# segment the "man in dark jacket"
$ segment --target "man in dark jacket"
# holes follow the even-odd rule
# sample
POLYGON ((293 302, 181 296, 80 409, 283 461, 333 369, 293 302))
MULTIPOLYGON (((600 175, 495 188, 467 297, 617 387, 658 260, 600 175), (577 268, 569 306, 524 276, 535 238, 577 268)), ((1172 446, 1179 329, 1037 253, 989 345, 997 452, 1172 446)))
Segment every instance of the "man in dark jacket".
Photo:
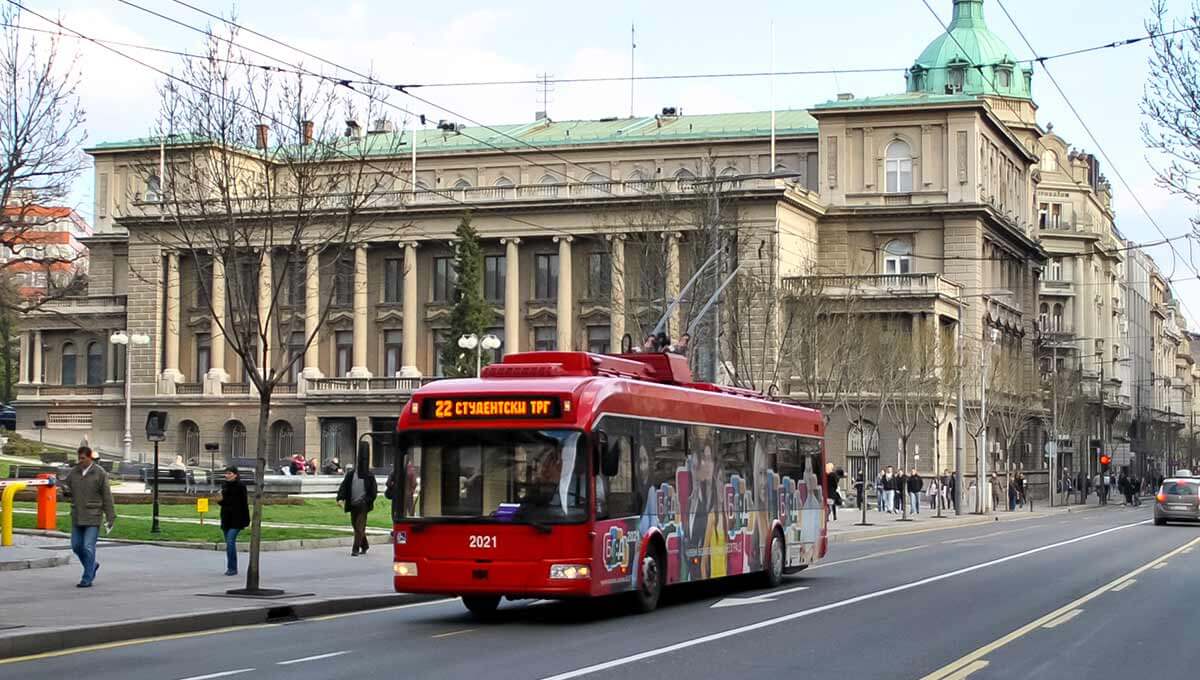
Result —
POLYGON ((373 508, 373 504, 377 496, 377 483, 370 469, 370 450, 367 442, 360 442, 357 459, 353 468, 348 470, 338 490, 337 501, 351 516, 351 521, 354 532, 354 542, 350 556, 357 556, 361 553, 365 554, 369 548, 366 533, 367 517, 373 508))
POLYGON ((239 469, 235 466, 230 466, 225 469, 221 498, 218 502, 220 506, 221 527, 226 543, 227 569, 224 575, 229 576, 237 575, 237 537, 240 531, 249 526, 250 519, 247 490, 240 478, 239 469))
POLYGON ((911 508, 914 513, 919 514, 919 501, 920 493, 923 488, 923 480, 915 468, 913 468, 908 478, 908 486, 907 490, 911 504, 911 508))
POLYGON ((905 470, 901 468, 894 479, 895 481, 895 493, 897 506, 897 510, 903 514, 908 506, 907 490, 908 486, 908 476, 905 470))
POLYGON ((96 560, 96 548, 101 522, 110 532, 115 523, 115 510, 106 472, 97 463, 98 456, 87 446, 80 446, 77 451, 77 464, 62 482, 64 493, 71 500, 71 547, 83 568, 83 574, 77 587, 84 588, 91 587, 99 566, 96 560))

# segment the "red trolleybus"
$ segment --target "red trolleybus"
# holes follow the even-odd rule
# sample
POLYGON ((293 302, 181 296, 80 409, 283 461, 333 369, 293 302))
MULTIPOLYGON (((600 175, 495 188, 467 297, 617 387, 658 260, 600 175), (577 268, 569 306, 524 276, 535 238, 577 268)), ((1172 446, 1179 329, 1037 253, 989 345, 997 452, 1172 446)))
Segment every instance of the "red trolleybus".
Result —
POLYGON ((397 422, 401 453, 390 486, 394 518, 394 588, 399 592, 460 595, 470 611, 483 615, 495 610, 501 599, 581 597, 628 593, 640 611, 655 609, 664 585, 759 572, 771 586, 823 556, 827 546, 822 415, 817 411, 772 401, 754 392, 692 382, 685 358, 668 354, 599 355, 577 352, 533 352, 511 355, 484 369, 479 379, 437 381, 418 389, 397 422))

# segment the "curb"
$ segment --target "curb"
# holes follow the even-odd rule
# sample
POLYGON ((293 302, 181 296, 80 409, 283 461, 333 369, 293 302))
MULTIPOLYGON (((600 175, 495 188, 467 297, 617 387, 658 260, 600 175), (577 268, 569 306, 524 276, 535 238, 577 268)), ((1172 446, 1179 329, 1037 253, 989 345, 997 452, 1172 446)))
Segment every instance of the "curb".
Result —
MULTIPOLYGON (((276 541, 265 541, 260 544, 260 552, 269 552, 344 547, 351 547, 353 543, 353 536, 343 538, 299 539, 276 541)), ((200 550, 224 551, 224 542, 145 541, 102 537, 98 540, 102 542, 200 550)), ((32 529, 13 529, 14 533, 47 537, 69 539, 71 534, 55 531, 32 529)), ((368 534, 368 543, 372 545, 381 545, 390 543, 392 536, 385 534, 368 534)), ((248 552, 250 545, 239 543, 239 552, 248 552)))
POLYGON ((70 555, 54 555, 48 557, 25 559, 6 561, 0 561, 0 572, 54 567, 66 565, 70 562, 70 555))
POLYGON ((432 595, 382 594, 301 601, 294 603, 275 601, 261 606, 227 611, 208 611, 66 628, 44 629, 34 632, 0 635, 0 660, 104 644, 215 630, 224 628, 256 625, 377 609, 436 600, 441 597, 432 595))
POLYGON ((896 526, 858 531, 842 532, 828 536, 826 543, 830 545, 884 537, 950 529, 1002 522, 1014 521, 1102 510, 1109 506, 1071 506, 1066 508, 1062 506, 1046 507, 1046 509, 1033 512, 998 512, 990 516, 978 516, 972 519, 941 523, 931 526, 927 520, 922 520, 919 526, 896 526))

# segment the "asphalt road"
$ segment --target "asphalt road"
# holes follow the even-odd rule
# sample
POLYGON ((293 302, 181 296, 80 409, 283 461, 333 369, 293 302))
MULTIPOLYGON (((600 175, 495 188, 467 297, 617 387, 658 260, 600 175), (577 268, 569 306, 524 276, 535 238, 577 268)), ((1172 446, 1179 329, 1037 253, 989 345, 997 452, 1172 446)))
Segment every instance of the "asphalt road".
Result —
POLYGON ((910 678, 946 680, 996 678, 1130 677, 1149 672, 1160 678, 1193 675, 1200 618, 1194 595, 1200 588, 1200 526, 1152 526, 1149 508, 1127 509, 1118 506, 1067 515, 920 532, 835 545, 826 561, 769 592, 738 580, 668 591, 660 610, 645 616, 626 615, 615 603, 507 603, 497 622, 475 622, 455 599, 329 618, 124 644, 0 664, 0 675, 22 679, 51 678, 199 680, 222 677, 311 679, 372 677, 501 679, 799 677, 910 678))

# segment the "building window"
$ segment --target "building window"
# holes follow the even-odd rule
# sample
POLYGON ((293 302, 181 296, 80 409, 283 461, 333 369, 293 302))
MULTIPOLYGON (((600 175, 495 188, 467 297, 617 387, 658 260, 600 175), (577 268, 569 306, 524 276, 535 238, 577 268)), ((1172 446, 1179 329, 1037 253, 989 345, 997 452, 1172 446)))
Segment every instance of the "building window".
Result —
POLYGON ((196 371, 195 380, 198 382, 202 381, 211 368, 211 335, 207 333, 198 333, 195 335, 196 353, 196 371))
POLYGON ((73 343, 67 342, 62 346, 61 377, 61 385, 75 385, 77 381, 77 354, 76 349, 73 343))
POLYGON ((333 302, 334 306, 351 306, 353 297, 353 287, 355 263, 353 257, 343 256, 338 259, 335 266, 334 279, 333 302))
POLYGON ((1062 258, 1054 257, 1050 261, 1048 280, 1053 281, 1063 281, 1063 265, 1062 258))
POLYGON ((1050 149, 1046 149, 1042 154, 1041 161, 1041 168, 1043 172, 1057 172, 1059 168, 1059 158, 1056 152, 1050 149))
POLYGON ((161 197, 161 183, 158 174, 151 174, 147 179, 144 197, 144 201, 148 203, 158 202, 161 197))
POLYGON ((305 275, 304 267, 302 262, 290 261, 286 266, 285 278, 286 286, 286 304, 290 306, 301 306, 305 304, 306 300, 305 275))
POLYGON ((434 371, 433 373, 436 377, 444 375, 444 366, 443 356, 449 341, 449 332, 446 330, 437 330, 433 332, 434 371))
POLYGON ((290 384, 297 384, 304 367, 304 356, 307 337, 304 332, 292 332, 289 338, 288 347, 288 375, 290 384))
POLYGON ((442 303, 451 302, 457 285, 457 275, 452 257, 436 257, 434 261, 433 302, 442 303))
POLYGON ((1010 69, 1004 67, 996 68, 996 85, 998 89, 1007 89, 1011 87, 1011 82, 1012 74, 1010 69))
POLYGON ((1041 303, 1039 311, 1039 324, 1041 328, 1048 331, 1052 329, 1048 326, 1049 320, 1049 305, 1046 303, 1041 303))
POLYGON ((403 264, 402 258, 386 258, 384 265, 384 297, 383 302, 391 304, 397 304, 402 302, 403 264))
POLYGON ((895 239, 888 242, 884 248, 884 273, 889 275, 906 274, 912 273, 912 248, 906 241, 895 239))
POLYGON ((592 353, 601 354, 607 354, 610 350, 610 326, 606 325, 598 325, 596 326, 588 326, 586 330, 587 344, 587 351, 592 353))
POLYGON ((104 380, 104 356, 103 349, 100 343, 96 342, 91 342, 87 348, 87 385, 101 385, 104 380))
POLYGON ((210 307, 211 295, 211 288, 213 280, 213 261, 211 256, 205 255, 198 255, 196 259, 196 294, 195 301, 196 307, 203 309, 210 307))
POLYGON ((351 369, 353 348, 353 331, 335 331, 335 370, 337 376, 344 377, 348 375, 351 369))
POLYGON ((912 189, 912 160, 910 147, 905 141, 897 140, 889 144, 885 153, 886 189, 887 193, 910 193, 912 189))
POLYGON ((500 188, 510 188, 514 186, 513 181, 507 177, 502 176, 495 181, 494 186, 500 188))
POLYGON ((536 254, 535 259, 535 299, 546 300, 556 298, 558 289, 558 273, 559 263, 557 254, 536 254))
POLYGON ((1065 328, 1063 319, 1064 311, 1064 306, 1060 303, 1058 303, 1053 306, 1053 315, 1051 321, 1051 327, 1054 332, 1065 332, 1065 328))
POLYGON ((965 69, 960 66, 952 66, 949 70, 947 86, 947 94, 958 94, 964 91, 965 75, 965 69))
POLYGON ((556 328, 552 327, 538 327, 534 329, 535 334, 534 341, 534 351, 554 351, 556 348, 556 328))
POLYGON ((612 281, 611 256, 606 252, 594 252, 589 254, 588 267, 588 298, 595 300, 607 299, 611 295, 612 281))
POLYGON ((393 377, 400 371, 402 359, 402 338, 403 334, 401 330, 386 330, 384 333, 384 352, 385 358, 384 375, 387 377, 393 377))
POLYGON ((487 301, 495 303, 503 302, 506 283, 506 256, 502 255, 485 256, 484 263, 484 296, 487 301))
POLYGON ((665 262, 662 249, 655 249, 652 241, 647 240, 637 243, 639 248, 635 257, 639 280, 639 294, 641 298, 651 302, 665 298, 665 262))
POLYGON ((471 187, 471 183, 465 179, 460 179, 452 186, 456 190, 463 190, 471 187))

